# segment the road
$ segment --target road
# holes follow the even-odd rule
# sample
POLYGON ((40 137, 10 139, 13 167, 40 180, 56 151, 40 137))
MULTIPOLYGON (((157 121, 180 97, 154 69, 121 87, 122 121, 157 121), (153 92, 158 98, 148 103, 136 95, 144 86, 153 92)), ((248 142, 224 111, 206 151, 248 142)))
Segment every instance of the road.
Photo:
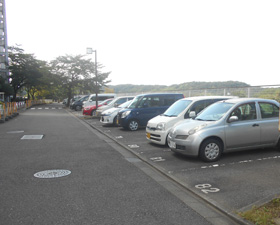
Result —
POLYGON ((27 110, 20 112, 19 116, 7 122, 0 125, 0 224, 6 225, 29 224, 45 225, 50 224, 84 225, 91 224, 152 224, 169 224, 237 224, 236 220, 232 220, 180 185, 142 160, 113 140, 62 108, 62 104, 48 104, 50 105, 35 106, 27 110))

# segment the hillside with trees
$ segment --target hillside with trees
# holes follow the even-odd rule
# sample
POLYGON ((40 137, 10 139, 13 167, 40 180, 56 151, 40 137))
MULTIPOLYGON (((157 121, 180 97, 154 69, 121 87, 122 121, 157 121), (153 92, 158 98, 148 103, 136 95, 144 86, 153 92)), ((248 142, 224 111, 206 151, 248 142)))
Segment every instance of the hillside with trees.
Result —
POLYGON ((113 85, 109 85, 109 88, 114 90, 115 93, 128 93, 147 92, 154 92, 169 91, 190 90, 198 90, 214 88, 216 89, 221 88, 234 88, 247 87, 251 86, 247 84, 242 82, 236 81, 228 81, 224 82, 188 82, 180 84, 174 84, 169 86, 165 85, 135 85, 131 84, 113 85))

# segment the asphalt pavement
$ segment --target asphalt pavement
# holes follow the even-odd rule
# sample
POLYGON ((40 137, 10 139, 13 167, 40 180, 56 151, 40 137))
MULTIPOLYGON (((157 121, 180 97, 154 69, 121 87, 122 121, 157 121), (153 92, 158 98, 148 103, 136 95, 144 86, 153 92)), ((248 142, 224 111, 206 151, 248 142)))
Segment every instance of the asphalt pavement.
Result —
MULTIPOLYGON (((21 111, 19 115, 11 120, 0 125, 0 224, 6 225, 29 224, 45 225, 50 224, 76 225, 85 224, 149 224, 153 225, 158 224, 239 224, 238 220, 227 216, 173 180, 145 161, 107 135, 112 131, 106 130, 100 132, 89 124, 70 113, 59 104, 50 104, 31 107, 27 110, 21 111)), ((113 132, 119 133, 117 129, 113 132)))
POLYGON ((157 169, 171 178, 218 209, 232 215, 237 215, 237 213, 250 209, 254 206, 259 206, 271 200, 280 195, 280 176, 279 172, 280 168, 280 152, 276 149, 270 148, 228 153, 224 154, 218 162, 212 163, 206 163, 197 158, 193 158, 184 156, 171 152, 169 148, 165 146, 160 146, 149 142, 146 138, 145 129, 141 129, 135 132, 124 130, 123 128, 103 125, 97 118, 85 117, 79 112, 70 111, 77 117, 91 125, 94 128, 105 134, 128 149, 145 162, 157 169))

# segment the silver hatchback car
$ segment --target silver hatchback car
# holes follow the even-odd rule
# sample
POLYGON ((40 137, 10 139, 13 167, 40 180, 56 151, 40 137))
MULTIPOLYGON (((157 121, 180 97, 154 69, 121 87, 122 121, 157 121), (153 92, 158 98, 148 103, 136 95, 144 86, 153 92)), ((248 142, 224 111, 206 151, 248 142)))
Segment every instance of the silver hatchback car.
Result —
POLYGON ((180 123, 172 129, 168 136, 168 144, 172 151, 178 153, 191 156, 198 156, 204 161, 209 162, 213 162, 218 160, 223 152, 238 150, 252 149, 270 147, 279 147, 280 134, 279 127, 279 103, 273 100, 249 98, 242 98, 238 99, 232 99, 218 102, 211 105, 201 112, 195 119, 180 123))

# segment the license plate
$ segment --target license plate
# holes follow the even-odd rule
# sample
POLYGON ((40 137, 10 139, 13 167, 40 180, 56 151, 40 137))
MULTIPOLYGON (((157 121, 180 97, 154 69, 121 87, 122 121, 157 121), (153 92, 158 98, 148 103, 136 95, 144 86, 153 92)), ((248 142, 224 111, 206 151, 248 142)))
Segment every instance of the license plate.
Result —
POLYGON ((176 143, 172 141, 169 141, 168 144, 170 148, 174 148, 175 150, 176 146, 176 143))
POLYGON ((146 133, 147 138, 150 139, 151 138, 151 134, 150 133, 146 133))

